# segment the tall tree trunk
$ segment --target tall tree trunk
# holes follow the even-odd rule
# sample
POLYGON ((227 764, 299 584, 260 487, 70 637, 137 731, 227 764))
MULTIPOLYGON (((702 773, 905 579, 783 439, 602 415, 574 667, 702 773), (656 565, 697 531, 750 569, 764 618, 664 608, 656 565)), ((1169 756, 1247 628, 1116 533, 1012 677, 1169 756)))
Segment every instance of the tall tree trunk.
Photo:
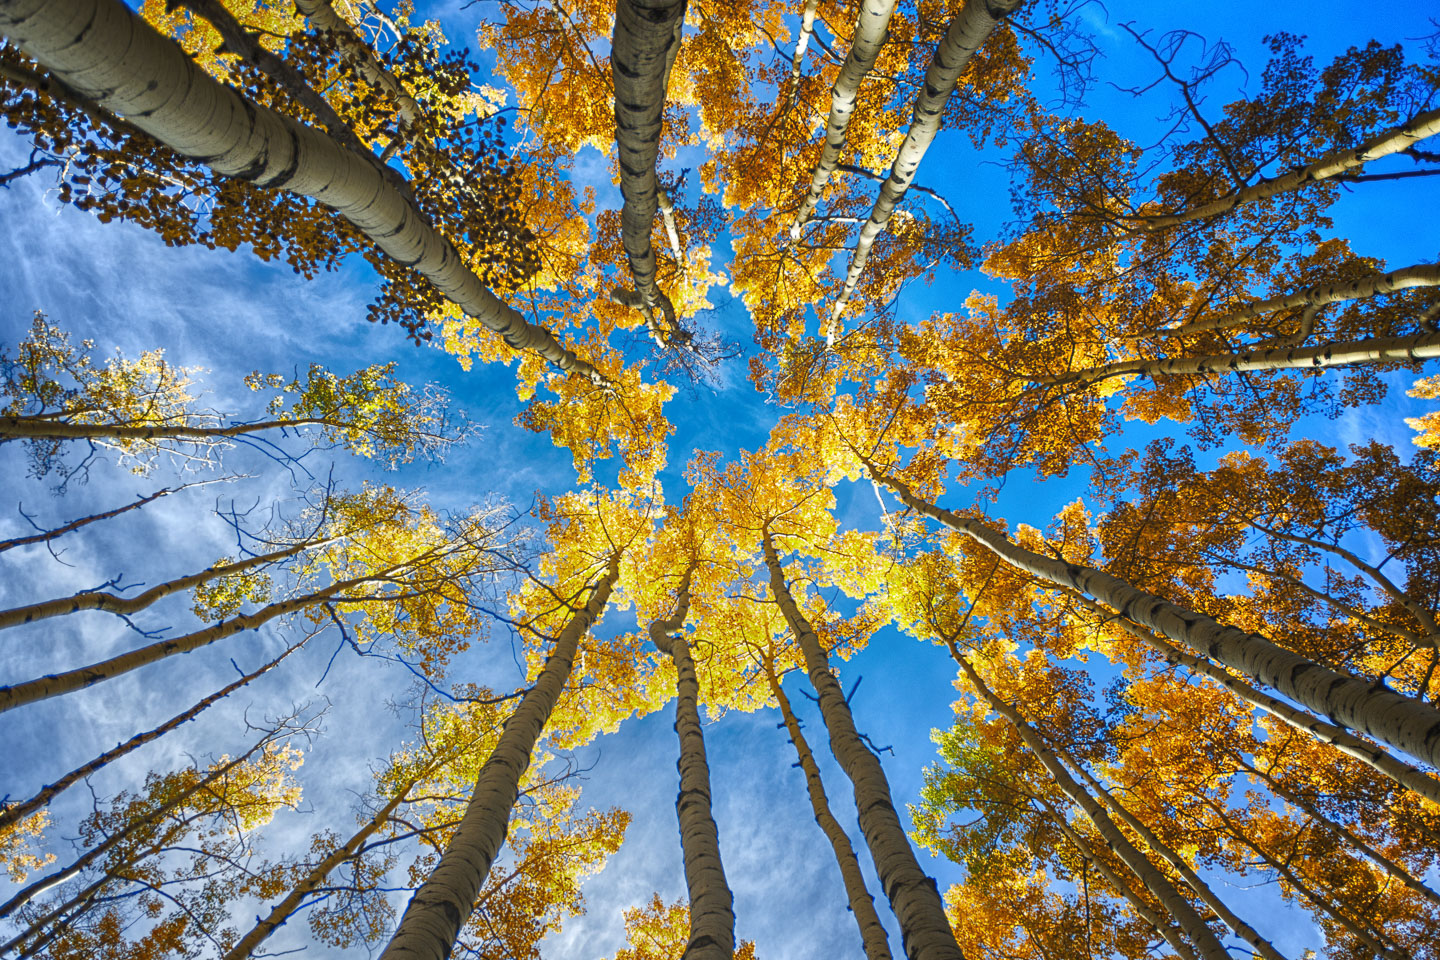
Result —
POLYGON ((1406 869, 1377 850, 1347 827, 1325 815, 1316 805, 1294 790, 1281 783, 1269 771, 1262 771, 1237 754, 1232 754, 1238 767, 1260 780, 1277 796, 1302 810, 1314 821, 1340 837, 1367 859, 1384 871, 1386 875, 1414 892, 1436 904, 1440 904, 1440 894, 1417 878, 1406 869))
POLYGON ((691 579, 694 569, 693 562, 684 572, 671 618, 652 622, 647 630, 654 645, 673 659, 677 672, 677 691, 675 728, 681 748, 677 765, 680 782, 676 803, 690 908, 690 937, 683 956, 687 960, 732 960, 735 947, 733 898, 724 873, 715 821, 712 814, 710 777, 698 707, 698 685, 694 664, 683 629, 689 608, 691 579))
POLYGON ((1083 764, 1058 746, 1055 750, 1058 757, 1078 773, 1098 798, 1152 850, 1158 854, 1177 871, 1196 895, 1242 940, 1251 946, 1257 955, 1268 960, 1287 960, 1271 943, 1235 914, 1179 853, 1166 843, 1147 825, 1133 814, 1092 775, 1083 764))
POLYGON ((471 913, 484 880, 507 835, 510 816, 519 794, 519 782, 529 765, 534 748, 571 673, 581 637, 601 618, 619 574, 619 552, 611 555, 606 572, 595 585, 590 599, 583 609, 576 611, 558 638, 536 680, 507 722, 499 741, 482 768, 463 817, 434 870, 412 898, 380 960, 441 960, 448 957, 463 925, 471 913))
POLYGON ((1188 321, 1174 327, 1160 329, 1155 332, 1169 336, 1181 336, 1229 328, 1269 313, 1368 298, 1409 288, 1440 286, 1440 264, 1417 264, 1367 278, 1315 285, 1301 291, 1256 302, 1237 310, 1204 319, 1188 321))
POLYGON ((595 368, 562 346, 547 329, 528 322, 519 312, 495 296, 466 265, 458 251, 399 190, 391 186, 372 161, 339 145, 334 139, 249 100, 205 74, 174 42, 163 36, 119 0, 0 0, 0 32, 66 84, 177 152, 210 166, 217 174, 249 180, 264 188, 283 189, 314 199, 340 213, 390 257, 420 273, 467 314, 518 350, 532 350, 563 370, 603 380, 595 368))
MULTIPOLYGON (((852 43, 833 86, 824 144, 807 193, 790 228, 790 239, 797 240, 804 225, 814 214, 825 187, 835 172, 845 146, 848 124, 853 114, 861 83, 873 66, 883 45, 897 0, 861 0, 857 14, 852 43)), ((799 50, 797 48, 795 73, 798 73, 799 50)))
POLYGON ((1354 677, 1344 675, 1277 646, 1265 638, 1219 623, 1206 615, 1172 604, 1102 571, 1025 550, 978 521, 966 518, 916 497, 901 480, 882 474, 867 460, 870 475, 893 490, 907 506, 967 536, 1014 567, 1048 582, 1091 596, 1123 616, 1274 689, 1318 713, 1440 767, 1440 712, 1430 705, 1354 677))
POLYGON ((1108 846, 1137 877, 1177 923, 1204 960, 1231 960, 1226 949, 1191 904, 1145 854, 1138 850, 1108 816, 1093 796, 1070 775, 1042 734, 1031 725, 1016 708, 992 691, 953 641, 946 640, 951 656, 960 666, 971 684, 991 708, 1009 721, 1031 753, 1039 760, 1061 791, 1084 813, 1108 846))
POLYGON ((623 205, 621 217, 622 236, 642 314, 658 346, 667 347, 677 331, 673 305, 656 284, 656 260, 651 238, 656 215, 658 183, 656 171, 663 112, 670 71, 680 45, 687 0, 617 0, 612 46, 611 66, 615 93, 616 138, 623 205))
POLYGON ((1135 375, 1149 377, 1219 375, 1249 371, 1312 370, 1336 367, 1385 363, 1411 363, 1440 356, 1440 333, 1418 333, 1413 335, 1327 343, 1313 346, 1256 348, 1236 353, 1193 357, 1143 359, 1119 361, 1035 381, 1040 385, 1078 389, 1120 376, 1135 375))
POLYGON ((330 35, 338 45, 344 58, 367 84, 381 91, 395 104, 399 119, 401 134, 397 139, 403 139, 404 133, 420 125, 425 116, 422 108, 406 91, 398 79, 382 64, 369 45, 355 33, 353 26, 335 11, 329 0, 295 0, 296 9, 317 29, 330 35))
POLYGON ((1065 816, 1047 803, 1046 807, 1050 815, 1050 819, 1073 844, 1083 859, 1093 865, 1105 881, 1111 885, 1123 898, 1129 902, 1136 913, 1165 942, 1173 949, 1180 960, 1197 960, 1194 950, 1182 931, 1171 918, 1155 910, 1133 888, 1130 881, 1116 872, 1104 859, 1098 856, 1068 822, 1065 816))
POLYGON ((119 616, 130 616, 167 597, 221 577, 237 575, 281 561, 335 540, 335 537, 297 543, 285 548, 230 563, 217 564, 202 571, 159 584, 133 597, 124 597, 101 591, 90 591, 0 611, 0 629, 21 625, 85 610, 99 610, 119 616))
POLYGON ((798 642, 828 731, 832 752, 853 784, 860 825, 882 886, 899 922, 906 956, 912 960, 963 960, 933 879, 920 868, 892 800, 887 780, 879 760, 860 738, 841 688, 830 669, 828 657, 810 623, 805 619, 784 581, 784 573, 767 524, 762 531, 762 543, 772 592, 798 642))
POLYGON ((806 51, 813 33, 813 27, 820 0, 807 0, 803 9, 795 50, 792 56, 792 67, 787 82, 788 92, 784 108, 787 112, 793 109, 798 101, 800 80, 806 51))
POLYGON ((331 872, 357 855, 366 841, 386 825, 391 815, 404 800, 415 781, 411 781, 384 805, 377 813, 343 844, 335 849, 310 871, 263 919, 257 917, 257 922, 224 956, 221 960, 244 960, 289 919, 311 894, 325 882, 331 872))
POLYGON ((62 792, 81 780, 90 776, 109 764, 191 720, 216 702, 272 669, 304 644, 304 639, 286 649, 277 657, 208 696, 155 728, 136 735, 95 757, 49 784, 29 799, 7 805, 0 813, 0 833, 47 805, 62 792))
MULTIPOLYGON (((1193 672, 1211 679, 1243 701, 1275 717, 1290 726, 1313 736, 1435 804, 1440 805, 1440 781, 1416 767, 1402 762, 1377 746, 1359 738, 1343 728, 1320 719, 1256 688, 1209 661, 1178 649, 1149 631, 1123 618, 1114 619, 1113 623, 1154 650, 1166 661, 1183 665, 1193 672)), ((1077 598, 1095 611, 1104 612, 1095 602, 1083 596, 1077 598)))
POLYGON ((831 812, 821 778, 820 771, 797 719, 774 671, 773 661, 766 659, 763 665, 772 694, 776 699, 791 741, 796 749, 799 765, 804 773, 814 818, 832 847, 847 895, 848 904, 857 922, 867 960, 891 960, 887 936, 874 907, 873 900, 867 889, 858 859, 846 833, 831 812))
POLYGON ((342 600, 342 592, 375 578, 367 577, 338 582, 319 591, 270 604, 252 613, 239 615, 183 636, 158 641, 98 663, 8 686, 0 686, 0 713, 37 701, 78 691, 174 655, 187 653, 243 631, 254 629, 278 617, 330 601, 342 600))
POLYGON ((1305 166, 1272 178, 1267 178, 1224 197, 1175 214, 1138 218, 1139 222, 1126 228, 1136 232, 1153 232, 1188 222, 1210 218, 1227 212, 1243 204, 1260 200, 1338 176, 1374 160, 1406 150, 1419 141, 1440 132, 1440 108, 1419 114, 1403 125, 1385 131, 1356 147, 1341 148, 1326 154, 1305 166))
POLYGON ((920 163, 939 130, 941 116, 961 74, 973 55, 1001 22, 1019 8, 1023 0, 969 0, 951 22, 926 73, 921 91, 915 100, 912 122, 893 163, 889 177, 883 184, 868 220, 862 228, 851 259, 844 287, 833 307, 826 330, 827 342, 833 343, 842 316, 868 260, 874 241, 885 228, 914 178, 920 163))

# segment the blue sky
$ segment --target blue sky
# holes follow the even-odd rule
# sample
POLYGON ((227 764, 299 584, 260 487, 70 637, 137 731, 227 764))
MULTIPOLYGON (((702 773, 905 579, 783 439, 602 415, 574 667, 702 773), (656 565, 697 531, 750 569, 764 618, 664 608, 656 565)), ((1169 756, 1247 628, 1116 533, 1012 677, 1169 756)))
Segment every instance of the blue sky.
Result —
MULTIPOLYGON (((203 367, 213 407, 242 412, 249 401, 240 379, 254 369, 283 372, 318 361, 340 372, 394 358, 406 380, 444 383, 484 434, 442 465, 408 467, 393 480, 425 489, 431 502, 458 509, 496 494, 525 510, 535 491, 559 492, 573 483, 569 454, 510 423, 519 410, 509 370, 477 368, 468 375, 440 351, 411 347, 397 330, 364 323, 372 278, 356 263, 310 282, 245 254, 167 248, 150 234, 60 207, 34 176, 0 193, 0 338, 13 345, 38 307, 64 329, 130 356, 163 344, 172 363, 203 367)), ((801 778, 773 711, 729 715, 706 729, 722 846, 735 898, 739 933, 771 959, 859 956, 859 945, 828 849, 809 815, 801 778)), ((299 848, 324 824, 347 830, 352 797, 368 787, 370 769, 405 736, 404 721, 385 705, 408 686, 405 673, 392 665, 342 654, 318 687, 333 648, 322 642, 205 717, 95 778, 101 796, 194 754, 232 752, 243 743, 242 721, 306 699, 328 698, 327 735, 317 738, 302 776, 309 786, 303 810, 275 821, 269 842, 299 848)), ((579 753, 589 771, 582 803, 602 807, 619 803, 635 815, 627 845, 587 887, 590 912, 544 946, 548 960, 591 960, 620 947, 620 910, 646 901, 653 890, 672 900, 684 891, 674 823, 674 741, 669 710, 628 724, 579 753)), ((290 479, 239 449, 226 466, 257 477, 173 497, 74 539, 60 564, 38 549, 0 554, 0 607, 89 588, 119 573, 152 583, 209 564, 229 550, 228 531, 212 511, 218 505, 292 499, 290 479)), ((280 649, 283 633, 269 628, 78 694, 0 716, 0 741, 9 747, 0 794, 28 795, 48 778, 203 696, 233 676, 230 659, 249 669, 280 649)), ((1158 31, 1184 26, 1234 45, 1253 89, 1264 61, 1260 37, 1281 28, 1310 35, 1308 50, 1322 63, 1351 43, 1401 40, 1433 33, 1428 3, 1392 3, 1382 13, 1356 4, 1279 2, 1238 6, 1114 3, 1084 13, 1106 58, 1096 72, 1124 87, 1150 75, 1116 25, 1133 17, 1158 31)), ((953 667, 943 654, 887 630, 843 669, 845 685, 866 677, 854 704, 860 728, 896 753, 882 758, 899 805, 916 800, 922 767, 935 757, 929 730, 950 725, 953 667)), ((1422 210, 1440 210, 1440 183, 1364 184, 1340 202, 1336 228, 1359 251, 1401 265, 1435 258, 1440 236, 1422 210)), ((664 483, 675 500, 684 491, 679 475, 692 449, 756 449, 778 413, 744 379, 741 359, 719 387, 670 404, 676 431, 664 483)), ((22 532, 18 502, 46 527, 168 484, 164 471, 145 479, 105 466, 60 499, 26 473, 17 450, 0 457, 0 537, 22 532)), ((125 635, 109 618, 82 615, 6 631, 0 683, 95 659, 125 635)), ((942 134, 917 179, 947 194, 985 240, 1009 214, 1003 173, 961 145, 959 134, 942 134)), ((1330 444, 1378 437, 1404 449, 1411 433, 1400 420, 1422 408, 1402 395, 1411 376, 1398 374, 1386 404, 1305 428, 1330 444)), ((1319 943, 1308 918, 1278 906, 1274 891, 1230 888, 1224 894, 1292 956, 1319 943)), ((1079 492, 1080 479, 1060 483, 1011 482, 994 508, 997 516, 1039 525, 1079 492)), ((902 296, 902 318, 957 307, 974 287, 999 291, 978 273, 914 285, 902 296)), ((1125 117, 1128 132, 1153 127, 1164 108, 1101 84, 1096 84, 1082 113, 1125 117)), ((499 630, 493 643, 465 659, 497 686, 511 686, 519 676, 499 630)), ((868 487, 839 492, 847 521, 873 527, 879 510, 868 487)), ((745 312, 717 290, 714 320, 748 343, 745 312)), ((845 782, 831 761, 824 770, 838 818, 856 833, 845 782)), ((602 187, 601 202, 617 202, 604 165, 589 153, 577 174, 602 187)), ((1245 74, 1230 70, 1211 90, 1213 108, 1239 93, 1245 74)), ((826 757, 818 718, 805 698, 793 695, 820 757, 826 757)), ((89 802, 81 789, 57 806, 56 820, 72 824, 89 802)), ((348 484, 376 476, 366 464, 340 458, 334 470, 348 484)), ((445 18, 452 40, 465 42, 467 12, 452 4, 445 18)), ((24 153, 13 133, 0 132, 0 168, 24 153)), ((943 889, 959 875, 946 861, 928 861, 943 889)), ((305 943, 303 926, 276 937, 276 951, 305 943)), ((321 476, 329 461, 319 454, 306 462, 321 476)))

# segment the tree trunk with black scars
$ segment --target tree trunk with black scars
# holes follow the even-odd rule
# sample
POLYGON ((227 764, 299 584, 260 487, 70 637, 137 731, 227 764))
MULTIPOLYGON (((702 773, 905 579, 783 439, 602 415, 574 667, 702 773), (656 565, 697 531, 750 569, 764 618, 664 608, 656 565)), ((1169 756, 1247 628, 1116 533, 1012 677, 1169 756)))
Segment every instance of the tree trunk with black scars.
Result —
POLYGON ((673 659, 677 672, 675 729, 680 747, 677 768, 680 780, 676 803, 689 903, 690 935, 683 957, 687 960, 731 960, 735 949, 733 898, 726 880, 712 808, 710 775, 698 709, 699 688, 693 660, 683 628, 689 611, 691 578, 694 570, 693 562, 686 570, 677 591, 675 608, 669 618, 652 622, 647 631, 656 648, 673 659))
POLYGON ((498 743, 482 768, 464 814, 438 863, 411 899, 390 942, 381 955, 381 960, 441 960, 449 956, 493 863, 506 838, 511 814, 518 798, 520 781, 531 761, 531 755, 570 676, 581 639, 602 616, 620 573, 618 552, 611 556, 605 574, 596 582, 587 605, 575 612, 561 633, 538 676, 506 723, 498 743))
POLYGON ((285 190, 314 199, 342 215, 392 259, 413 269, 467 314, 517 350, 531 350, 563 370, 599 381, 605 379, 592 365, 561 345, 547 329, 529 322, 484 285, 455 248, 379 170, 373 160, 343 147, 334 138, 253 102, 206 74, 171 40, 163 36, 120 0, 0 0, 0 32, 66 85, 177 152, 207 165, 217 174, 248 180, 263 188, 285 190))
POLYGON ((905 954, 911 960, 963 960, 934 881, 920 868, 891 796, 889 785, 879 760, 859 735, 842 689, 830 669, 829 658, 811 624, 805 619, 786 584, 783 571, 768 525, 762 531, 762 542, 772 596, 780 607, 803 654, 807 674, 816 691, 833 753, 852 784, 861 827, 881 884, 901 928, 905 954))

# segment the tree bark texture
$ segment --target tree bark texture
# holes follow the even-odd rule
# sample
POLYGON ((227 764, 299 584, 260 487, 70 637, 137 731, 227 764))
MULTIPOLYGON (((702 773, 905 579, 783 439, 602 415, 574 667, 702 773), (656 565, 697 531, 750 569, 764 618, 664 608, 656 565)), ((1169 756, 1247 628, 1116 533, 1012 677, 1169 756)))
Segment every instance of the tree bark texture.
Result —
POLYGON ((921 161, 940 128, 941 116, 961 74, 973 55, 1001 22, 1019 8, 1023 0, 969 0, 951 22, 925 75, 923 87, 914 104, 912 122, 898 151, 889 176, 882 184, 868 221, 863 225, 852 256, 844 287, 833 308, 827 326, 827 341, 833 344, 840 320, 869 258, 874 241, 884 229, 912 183, 921 161))
POLYGON ((572 671, 580 639, 602 616, 619 575, 619 553, 611 556, 606 573, 597 581, 586 607, 576 611, 559 636, 535 682, 506 723, 502 735, 481 770, 464 815, 434 870, 413 896, 380 960, 441 960, 448 957, 507 834, 510 816, 519 794, 519 782, 530 764, 532 752, 572 671))
POLYGON ((811 624, 804 617, 785 583, 784 573, 768 526, 761 535, 773 598, 780 607, 803 653, 807 673, 818 695, 820 709, 829 734, 832 752, 852 783, 860 824, 879 878, 901 928, 904 951, 909 960, 964 960, 953 934, 934 880, 921 869, 894 805, 881 763, 858 734, 842 689, 830 669, 829 660, 811 624))
POLYGON ((275 658, 250 673, 239 678, 153 729, 140 733, 95 757, 42 788, 37 794, 26 800, 10 804, 0 811, 0 833, 47 805, 62 792, 81 780, 88 777, 109 764, 191 720, 210 706, 272 669, 302 645, 304 640, 288 648, 275 658))
POLYGON ((891 960, 888 940, 865 883, 857 856, 846 833, 831 812, 818 765, 770 661, 765 661, 764 666, 772 694, 776 698, 790 739, 796 749, 799 765, 805 776, 814 818, 832 847, 841 875, 850 908, 857 922, 867 960, 891 960))
POLYGON ((248 180, 261 187, 286 190, 314 199, 342 215, 390 257, 421 274, 465 312, 517 350, 532 350, 563 370, 601 379, 597 370, 565 348, 544 328, 528 322, 519 312, 495 296, 465 264, 458 251, 368 159, 340 145, 331 137, 254 103, 205 74, 174 42, 163 36, 119 0, 0 0, 0 32, 66 84, 177 152, 207 165, 218 174, 248 180))
POLYGON ((1347 366, 1389 363, 1412 363, 1440 356, 1440 333, 1421 333, 1408 336, 1337 342, 1305 347, 1258 348, 1237 353, 1195 357, 1144 359, 1121 361, 1038 381, 1041 385, 1079 388, 1121 376, 1215 376, 1248 371, 1312 370, 1347 366))
POLYGON ((631 269, 634 287, 651 333, 661 346, 667 345, 674 332, 674 309, 656 283, 656 258, 651 240, 658 205, 656 167, 664 106, 670 72, 681 41, 687 0, 617 0, 611 62, 615 99, 616 138, 622 197, 622 240, 631 269))
POLYGON ((1070 775, 1042 734, 1032 726, 1016 708, 992 691, 956 645, 949 642, 951 654, 981 697, 997 713, 1009 721, 1031 753, 1039 760, 1060 790, 1090 821, 1106 844, 1157 899, 1204 960, 1231 960, 1226 949, 1191 904, 1159 869, 1130 841, 1108 816, 1098 801, 1070 775))
POLYGON ((1269 687, 1343 726, 1363 732, 1436 766, 1440 766, 1440 712, 1430 705, 1351 676, 1344 675, 1284 649, 1257 634, 1250 634, 1162 599, 1102 571, 1034 553, 1015 544, 976 520, 965 518, 916 497, 902 481, 880 473, 871 466, 871 475, 894 491, 907 506, 967 536, 1014 567, 1049 582, 1091 596, 1123 616, 1269 687))
POLYGON ((1224 197, 1175 214, 1150 217, 1129 229, 1141 232, 1152 232, 1189 222, 1213 217, 1227 212, 1242 204, 1260 200, 1338 176, 1374 160, 1406 150, 1421 140, 1440 133, 1440 108, 1419 114, 1403 125, 1386 131, 1358 146, 1338 149, 1326 154, 1305 166, 1272 178, 1267 178, 1224 197))
POLYGON ((649 635, 659 650, 672 658, 677 670, 675 731, 679 740, 679 790, 676 802, 690 910, 690 937, 683 956, 686 960, 732 960, 735 947, 733 898, 724 873, 716 825, 712 813, 710 776, 698 708, 699 691, 694 662, 683 629, 689 606, 693 564, 683 575, 672 616, 649 624, 649 635))
POLYGON ((1168 336, 1182 336, 1208 331, 1226 329, 1269 313, 1368 298, 1405 289, 1440 286, 1440 264, 1420 264, 1398 269, 1373 277, 1315 285, 1301 291, 1256 302, 1237 310, 1212 317, 1188 322, 1158 331, 1168 336))
MULTIPOLYGON (((897 0, 862 0, 857 14, 852 43, 833 86, 824 142, 820 158, 813 173, 810 186, 790 229, 791 241, 799 239, 801 228, 813 216, 826 186, 835 172, 846 143, 846 132, 855 107, 861 82, 872 68, 884 43, 897 0)), ((798 76, 800 51, 797 47, 795 72, 798 76)))
POLYGON ((279 562, 331 541, 327 539, 297 543, 283 549, 256 555, 232 563, 217 564, 202 571, 159 584, 132 597, 124 597, 101 591, 90 591, 0 611, 0 629, 21 625, 85 610, 97 610, 126 617, 144 609, 164 598, 200 585, 220 577, 238 575, 279 562))

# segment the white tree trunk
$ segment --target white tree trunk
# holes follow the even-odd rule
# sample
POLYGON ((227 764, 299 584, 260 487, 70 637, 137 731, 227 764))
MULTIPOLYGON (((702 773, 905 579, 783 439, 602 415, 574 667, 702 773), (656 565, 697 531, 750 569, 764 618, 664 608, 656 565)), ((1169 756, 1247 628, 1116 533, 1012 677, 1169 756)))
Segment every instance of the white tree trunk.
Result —
POLYGON ((316 200, 340 213, 390 257, 422 275, 466 313, 518 350, 534 351, 563 370, 603 380, 594 367, 560 345, 549 331, 530 322, 493 294, 466 265, 455 247, 364 157, 339 145, 333 138, 250 101, 205 73, 172 41, 164 37, 119 0, 0 0, 0 32, 63 82, 181 154, 205 164, 218 174, 249 180, 261 187, 287 190, 316 200))
POLYGON ((1257 182, 1228 196, 1176 214, 1141 218, 1139 224, 1128 228, 1140 232, 1152 232, 1192 221, 1210 218, 1227 212, 1242 204, 1257 201, 1346 173, 1374 160, 1406 150, 1417 142, 1440 132, 1440 108, 1419 114, 1403 125, 1384 132, 1357 147, 1342 148, 1331 152, 1296 170, 1257 182))
POLYGON ((698 680, 683 627, 689 608, 693 565, 686 570, 678 590, 675 608, 670 618, 650 623, 649 634, 657 648, 671 657, 677 669, 677 692, 675 728, 680 746, 678 763, 679 787, 676 804, 690 907, 690 935, 683 957, 687 960, 732 960, 735 947, 733 898, 725 876, 712 809, 709 771, 698 707, 698 680))
POLYGON ((813 628, 804 617, 786 585, 783 571, 767 526, 761 537, 773 598, 780 607, 804 655, 807 673, 818 695, 820 709, 829 734, 832 752, 852 783, 860 824, 880 881, 900 925, 905 954, 911 960, 964 960, 947 918, 934 880, 922 871, 895 808, 881 763, 858 734, 842 689, 829 668, 829 660, 813 628))
POLYGON ((832 847, 842 878, 849 906, 857 922, 867 960, 891 960, 888 940, 865 883, 858 859, 846 833, 831 812, 818 765, 801 730, 799 723, 773 669, 773 663, 767 660, 764 665, 772 694, 777 700, 790 739, 796 749, 799 765, 804 773, 814 818, 832 847))
POLYGON ((615 98, 616 137, 622 197, 622 236, 641 310, 654 339, 662 347, 669 344, 675 332, 673 307, 656 283, 656 261, 651 236, 657 209, 658 182, 656 171, 663 112, 670 71, 680 45, 687 0, 617 0, 611 61, 615 98))
POLYGON ((508 832, 510 816, 519 794, 519 783, 529 765, 534 748, 571 673, 581 637, 601 618, 619 574, 619 552, 611 556, 606 573, 599 579, 586 606, 575 613, 558 638, 537 679, 504 726, 502 736, 482 768, 463 817, 434 870, 412 898, 380 960, 443 960, 448 957, 508 832))
POLYGON ((1237 353, 1195 357, 1144 359, 1120 361, 1037 381, 1041 385, 1079 388, 1120 376, 1137 375, 1155 378, 1166 376, 1215 376, 1248 371, 1309 370, 1383 363, 1411 363, 1440 356, 1440 333, 1422 333, 1414 335, 1322 344, 1318 346, 1258 348, 1237 353))
POLYGON ((1297 292, 1260 301, 1231 312, 1204 319, 1196 320, 1156 331, 1167 336, 1181 336, 1233 327, 1248 320, 1279 311, 1320 306, 1351 300, 1364 299, 1404 289, 1440 286, 1440 264, 1419 264, 1394 270, 1374 277, 1316 285, 1297 292))
POLYGON ((912 122, 893 163, 889 177, 883 182, 869 218, 862 228, 853 253, 844 287, 832 309, 826 331, 827 342, 833 344, 841 318, 868 260, 874 241, 884 229, 912 183, 920 163, 939 130, 941 116, 961 74, 973 55, 1001 22, 1019 8, 1023 0, 969 0, 951 22, 926 73, 922 90, 915 100, 912 122))
POLYGON ((888 486, 911 508, 972 539, 1014 567, 1058 586, 1070 588, 1096 599, 1123 616, 1270 687, 1339 724, 1363 732, 1435 766, 1440 766, 1440 712, 1430 705, 1357 678, 1344 675, 1284 649, 1261 636, 1224 625, 1203 614, 1177 606, 1102 571, 1034 553, 1016 545, 978 521, 962 517, 914 496, 907 485, 870 467, 871 476, 888 486))
POLYGON ((1044 738, 1021 714, 1015 707, 991 691, 955 643, 949 642, 950 652, 982 699, 1013 726, 1028 749, 1041 763, 1064 795, 1083 812, 1109 847, 1157 899, 1176 922, 1204 960, 1232 960, 1223 945, 1190 903, 1169 880, 1116 826, 1093 796, 1071 776, 1044 738))
MULTIPOLYGON (((897 0, 861 0, 857 16, 852 43, 833 87, 824 145, 807 193, 790 228, 790 239, 797 240, 804 225, 814 214, 825 187, 835 172, 845 146, 848 124, 854 112, 860 84, 873 66, 883 45, 897 0)), ((797 47, 795 73, 799 70, 800 48, 797 47)))

